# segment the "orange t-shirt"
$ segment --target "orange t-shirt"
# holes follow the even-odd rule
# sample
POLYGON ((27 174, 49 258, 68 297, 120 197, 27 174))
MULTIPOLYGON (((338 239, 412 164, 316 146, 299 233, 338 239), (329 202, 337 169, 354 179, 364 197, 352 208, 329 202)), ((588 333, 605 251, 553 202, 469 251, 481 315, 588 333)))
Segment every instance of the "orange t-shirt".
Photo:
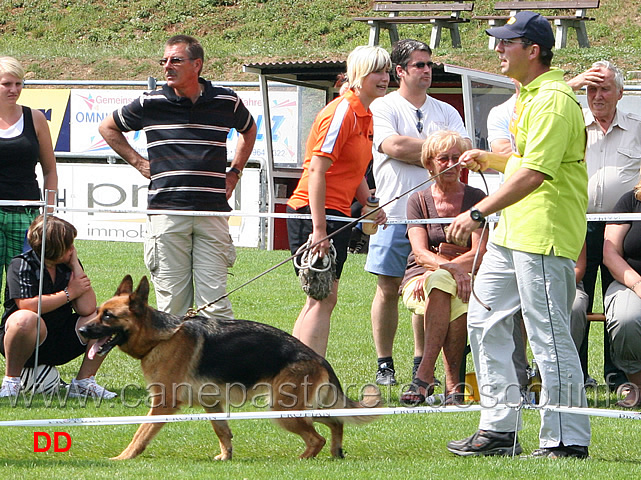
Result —
POLYGON ((287 204, 295 210, 309 204, 309 193, 308 188, 309 166, 313 155, 331 158, 332 164, 326 173, 326 209, 335 209, 351 217, 350 208, 358 187, 364 177, 368 165, 372 157, 373 124, 371 111, 365 109, 353 91, 348 90, 344 95, 333 100, 317 115, 308 138, 302 176, 287 204))

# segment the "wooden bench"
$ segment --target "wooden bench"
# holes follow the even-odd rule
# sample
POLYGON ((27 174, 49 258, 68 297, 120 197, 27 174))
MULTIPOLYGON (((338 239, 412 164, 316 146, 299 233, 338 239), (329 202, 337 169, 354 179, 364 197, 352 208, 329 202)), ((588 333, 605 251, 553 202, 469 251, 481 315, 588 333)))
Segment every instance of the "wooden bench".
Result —
POLYGON ((465 23, 471 20, 461 16, 461 12, 471 12, 474 6, 473 2, 463 0, 451 3, 435 3, 443 0, 374 0, 373 11, 388 13, 387 17, 380 16, 356 17, 352 20, 369 23, 370 28, 369 45, 378 45, 380 38, 380 28, 388 29, 391 45, 399 40, 397 24, 432 24, 430 43, 432 49, 439 47, 443 29, 449 30, 453 48, 461 48, 461 41, 458 27, 459 23, 465 23), (437 15, 427 13, 429 12, 438 12, 437 15))
MULTIPOLYGON (((494 10, 509 11, 509 15, 479 16, 472 17, 476 20, 487 20, 490 27, 503 26, 508 19, 519 11, 528 10, 555 10, 556 14, 543 16, 554 23, 556 27, 555 48, 559 49, 566 47, 568 31, 571 27, 576 30, 579 47, 586 48, 590 46, 585 22, 596 20, 588 16, 588 10, 599 8, 600 0, 570 0, 548 1, 523 1, 516 0, 510 1, 495 2, 494 10), (560 14, 558 10, 574 10, 574 15, 560 14)), ((488 45, 490 49, 494 49, 497 43, 496 38, 490 36, 488 45)))

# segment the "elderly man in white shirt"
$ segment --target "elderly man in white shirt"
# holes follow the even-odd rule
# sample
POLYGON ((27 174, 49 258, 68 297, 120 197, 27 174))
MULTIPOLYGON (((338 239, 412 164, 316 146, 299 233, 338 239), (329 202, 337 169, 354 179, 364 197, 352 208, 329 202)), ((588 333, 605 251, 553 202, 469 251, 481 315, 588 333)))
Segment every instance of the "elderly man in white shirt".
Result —
MULTIPOLYGON (((588 70, 567 82, 574 89, 586 88, 589 108, 584 109, 587 135, 586 160, 589 178, 588 191, 589 196, 588 213, 610 213, 623 192, 632 190, 638 181, 641 164, 641 117, 634 113, 626 113, 617 108, 618 101, 622 98, 624 82, 622 72, 609 61, 597 61, 588 70)), ((603 296, 613 278, 603 263, 603 238, 605 222, 589 222, 586 239, 587 253, 586 271, 583 280, 583 287, 589 298, 587 310, 592 310, 597 273, 600 267, 603 296)), ((626 376, 613 365, 610 358, 609 341, 605 331, 604 359, 604 377, 610 388, 615 389, 626 381, 626 376)), ((582 363, 587 363, 587 320, 586 323, 586 335, 580 352, 582 363)))

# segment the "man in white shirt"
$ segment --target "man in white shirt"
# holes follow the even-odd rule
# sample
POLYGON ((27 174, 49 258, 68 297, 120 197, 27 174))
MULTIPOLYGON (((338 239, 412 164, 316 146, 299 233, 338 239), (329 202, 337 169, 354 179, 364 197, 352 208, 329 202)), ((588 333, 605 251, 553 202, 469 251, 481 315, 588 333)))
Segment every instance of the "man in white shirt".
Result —
MULTIPOLYGON (((391 54, 394 69, 400 85, 398 90, 374 101, 370 107, 374 117, 373 167, 376 186, 376 194, 382 204, 426 180, 428 176, 420 161, 421 148, 426 136, 438 130, 455 130, 465 138, 469 138, 460 115, 452 106, 432 98, 426 93, 432 82, 432 52, 429 46, 419 41, 408 39, 396 43, 391 54)), ((395 372, 392 356, 393 343, 398 323, 398 291, 405 269, 408 255, 411 249, 404 225, 397 224, 378 230, 377 234, 371 237, 365 270, 377 275, 377 287, 371 310, 373 334, 378 360, 377 383, 381 385, 396 385, 395 372)), ((414 315, 413 322, 415 334, 415 367, 420 363, 423 343, 423 317, 414 315)), ((385 208, 388 218, 406 218, 406 195, 385 208)))
POLYGON ((490 149, 493 153, 510 154, 514 149, 513 141, 509 127, 510 122, 514 116, 515 106, 520 87, 519 83, 516 80, 512 79, 513 84, 515 85, 516 91, 511 97, 504 102, 492 108, 488 114, 487 123, 487 128, 488 132, 487 139, 490 149))
MULTIPOLYGON (((633 189, 638 181, 641 164, 641 117, 634 113, 626 113, 617 108, 618 101, 622 98, 624 81, 622 72, 609 61, 597 61, 588 70, 567 82, 575 90, 585 87, 587 91, 588 108, 584 110, 587 135, 586 159, 589 180, 588 187, 588 213, 610 213, 622 194, 633 189)), ((603 242, 605 222, 588 222, 588 230, 586 238, 587 254, 586 272, 583 278, 583 287, 589 297, 588 311, 592 310, 597 273, 600 267, 601 273, 601 284, 603 297, 613 278, 603 263, 603 242)), ((607 384, 614 390, 627 380, 624 374, 613 365, 610 358, 609 339, 604 331, 604 374, 607 384)), ((582 363, 587 363, 587 331, 582 352, 582 363)))

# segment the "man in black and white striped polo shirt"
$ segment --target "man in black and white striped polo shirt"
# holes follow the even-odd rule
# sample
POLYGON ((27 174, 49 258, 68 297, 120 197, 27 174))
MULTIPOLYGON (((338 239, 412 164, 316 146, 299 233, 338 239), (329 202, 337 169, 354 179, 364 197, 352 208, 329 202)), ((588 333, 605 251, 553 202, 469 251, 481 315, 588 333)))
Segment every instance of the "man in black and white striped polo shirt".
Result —
MULTIPOLYGON (((256 125, 251 115, 234 91, 216 86, 200 77, 204 59, 203 48, 195 38, 183 34, 168 39, 161 61, 167 82, 160 90, 143 94, 139 99, 117 110, 100 124, 100 132, 108 144, 126 161, 150 179, 148 194, 148 209, 153 210, 204 211, 231 211, 228 201, 252 151, 256 136, 256 125), (147 138, 148 160, 130 146, 122 132, 144 130, 147 138), (227 156, 226 139, 232 128, 240 134, 230 170, 226 172, 227 156)), ((182 316, 192 305, 201 306, 225 294, 228 268, 232 266, 236 256, 229 232, 226 217, 149 214, 145 247, 145 262, 150 271, 157 297, 157 305, 160 310, 182 316)), ((202 312, 209 316, 233 318, 230 301, 226 298, 202 312)))

